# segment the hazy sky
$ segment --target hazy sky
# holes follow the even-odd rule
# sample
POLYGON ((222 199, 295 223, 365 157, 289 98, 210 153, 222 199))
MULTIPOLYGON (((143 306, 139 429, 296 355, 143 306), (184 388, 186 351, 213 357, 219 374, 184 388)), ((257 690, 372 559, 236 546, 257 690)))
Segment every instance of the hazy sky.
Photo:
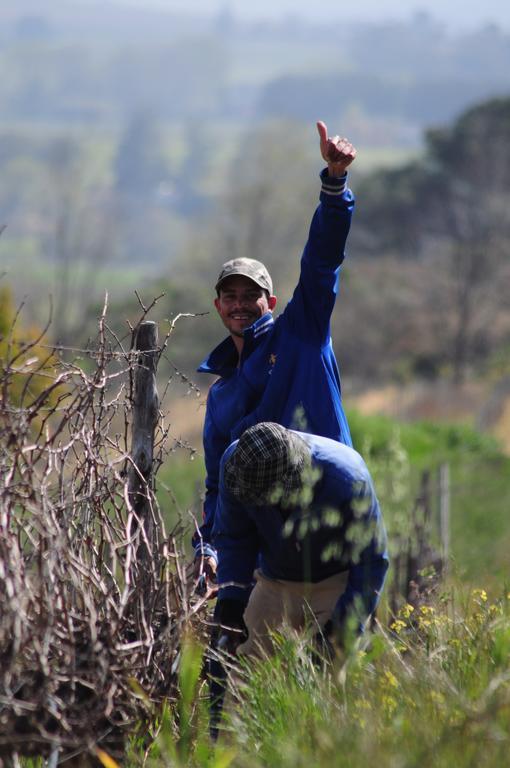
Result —
POLYGON ((494 22, 510 30, 510 0, 437 0, 372 0, 355 0, 351 3, 343 3, 339 0, 321 0, 317 3, 306 0, 116 0, 116 2, 147 7, 154 7, 193 13, 213 14, 227 7, 237 16, 244 19, 276 18, 289 14, 295 14, 311 20, 326 22, 330 19, 337 21, 343 19, 349 20, 378 21, 393 18, 407 18, 415 12, 424 9, 439 20, 443 21, 454 30, 471 28, 486 22, 494 22))

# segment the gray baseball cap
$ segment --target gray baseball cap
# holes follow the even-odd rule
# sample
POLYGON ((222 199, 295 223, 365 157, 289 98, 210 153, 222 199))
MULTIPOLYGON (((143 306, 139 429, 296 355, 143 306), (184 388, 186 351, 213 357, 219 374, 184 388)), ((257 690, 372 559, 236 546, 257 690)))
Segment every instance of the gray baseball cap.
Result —
POLYGON ((222 282, 227 278, 234 275, 240 275, 249 278, 260 287, 267 291, 271 296, 273 293, 273 287, 271 278, 267 269, 262 263, 256 260, 248 258, 235 258, 224 263, 222 267, 216 284, 214 289, 218 290, 222 282))

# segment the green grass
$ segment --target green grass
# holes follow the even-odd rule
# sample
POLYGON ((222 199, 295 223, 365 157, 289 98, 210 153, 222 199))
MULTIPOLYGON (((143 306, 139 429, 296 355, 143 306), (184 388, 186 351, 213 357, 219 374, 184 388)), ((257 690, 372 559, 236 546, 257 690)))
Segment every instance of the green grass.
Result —
POLYGON ((418 493, 423 471, 430 471, 431 506, 434 516, 438 511, 438 472, 440 464, 448 464, 450 471, 450 535, 452 568, 457 578, 475 584, 481 578, 493 584, 505 577, 508 571, 508 552, 510 548, 510 528, 507 511, 510 507, 510 458, 503 455, 496 441, 467 426, 436 424, 427 422, 399 424, 386 417, 364 417, 352 411, 349 418, 355 446, 365 457, 372 473, 390 535, 401 530, 409 523, 409 512, 418 493))
POLYGON ((424 468, 448 460, 475 457, 484 460, 491 460, 501 456, 501 451, 496 441, 491 437, 478 432, 469 426, 429 422, 399 423, 387 416, 365 416, 356 411, 349 411, 348 417, 355 448, 363 453, 368 444, 375 455, 383 453, 396 429, 398 430, 403 449, 407 452, 412 465, 424 468))
POLYGON ((200 524, 202 519, 202 499, 204 491, 205 465, 202 456, 190 453, 183 449, 179 449, 171 454, 157 475, 157 497, 162 510, 167 530, 171 531, 178 524, 185 529, 184 538, 185 548, 191 553, 189 541, 194 527, 194 519, 200 524))
MULTIPOLYGON (((437 603, 412 610, 406 605, 398 618, 346 654, 341 652, 331 666, 314 663, 308 639, 281 635, 275 657, 241 665, 232 689, 232 700, 224 721, 224 730, 216 747, 208 743, 196 643, 186 649, 182 656, 183 702, 180 707, 186 709, 186 725, 177 712, 168 714, 148 755, 149 766, 232 766, 236 768, 285 768, 376 765, 382 768, 472 768, 499 768, 507 763, 510 734, 510 596, 505 592, 491 597, 481 587, 473 591, 444 595, 437 603)), ((128 765, 140 765, 140 755, 133 752, 128 765)))
MULTIPOLYGON (((376 763, 380 766, 438 766, 501 765, 508 747, 510 691, 508 684, 508 653, 510 649, 508 605, 482 603, 478 597, 469 604, 462 618, 454 615, 450 605, 419 615, 418 620, 402 619, 403 626, 395 637, 377 637, 369 648, 339 663, 330 676, 317 674, 299 647, 282 660, 267 662, 247 684, 244 704, 233 716, 237 742, 241 737, 250 751, 259 745, 257 758, 250 765, 293 766, 339 764, 353 766, 376 763), (261 697, 257 707, 259 690, 269 692, 261 697)), ((241 758, 238 765, 250 764, 241 758)))
MULTIPOLYGON (((309 768, 356 768, 366 765, 388 768, 496 768, 507 764, 510 745, 510 579, 508 575, 509 526, 506 515, 510 498, 510 460, 501 454, 495 442, 466 427, 425 424, 398 425, 388 419, 349 415, 356 445, 364 452, 372 470, 390 530, 405 523, 419 470, 449 461, 452 475, 452 542, 454 567, 441 592, 414 609, 404 604, 397 616, 390 616, 383 601, 376 632, 345 652, 340 652, 332 664, 319 664, 314 659, 309 636, 279 635, 274 657, 238 665, 219 741, 213 745, 209 739, 207 700, 202 661, 205 648, 189 634, 183 638, 179 675, 180 697, 154 712, 150 729, 135 733, 123 764, 126 768, 309 768)), ((193 511, 199 517, 204 468, 202 459, 182 449, 172 453, 158 474, 158 497, 170 525, 178 519, 187 521, 193 511)), ((107 755, 102 757, 105 768, 116 768, 107 755)), ((22 765, 38 766, 43 763, 29 760, 22 765)))

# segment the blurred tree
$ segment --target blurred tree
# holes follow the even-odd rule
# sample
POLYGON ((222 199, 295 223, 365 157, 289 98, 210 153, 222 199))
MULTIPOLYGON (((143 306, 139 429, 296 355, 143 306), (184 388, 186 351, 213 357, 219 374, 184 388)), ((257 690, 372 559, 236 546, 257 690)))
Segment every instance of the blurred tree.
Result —
POLYGON ((159 185, 166 180, 169 174, 156 124, 152 116, 145 112, 138 112, 132 115, 120 140, 114 164, 115 190, 124 202, 134 202, 138 205, 144 205, 154 199, 159 185))
POLYGON ((227 86, 227 54, 225 44, 217 37, 182 37, 164 45, 153 46, 141 45, 116 50, 102 75, 105 81, 102 90, 105 98, 109 99, 122 114, 129 114, 143 108, 159 119, 181 120, 193 118, 202 120, 220 115, 223 102, 223 94, 227 86))
POLYGON ((14 316, 14 312, 12 294, 9 288, 5 285, 0 286, 0 336, 2 339, 2 344, 5 343, 5 340, 12 323, 14 316))
POLYGON ((279 120, 257 127, 242 137, 239 151, 233 161, 217 222, 214 263, 217 272, 222 262, 232 258, 245 256, 263 261, 270 270, 280 295, 283 289, 292 286, 298 274, 300 256, 306 240, 310 220, 318 198, 319 186, 318 174, 321 168, 321 160, 315 145, 315 137, 302 127, 279 120), (317 154, 314 165, 314 149, 317 154))
POLYGON ((101 274, 100 269, 111 258, 114 247, 115 224, 114 211, 108 190, 87 186, 84 177, 83 159, 80 148, 72 139, 60 138, 50 143, 47 154, 47 194, 46 215, 48 223, 45 240, 46 250, 55 267, 55 311, 53 329, 54 335, 58 342, 64 345, 75 342, 80 332, 87 306, 97 286, 101 274), (84 291, 88 298, 84 300, 84 291))
POLYGON ((414 74, 429 76, 433 73, 440 74, 444 69, 445 62, 450 46, 444 27, 432 16, 424 11, 419 11, 408 21, 387 20, 386 22, 360 25, 354 29, 347 42, 351 56, 361 71, 395 75, 400 81, 404 71, 408 76, 414 74))
POLYGON ((483 27, 474 30, 459 39, 452 52, 452 63, 457 71, 463 71, 472 78, 478 78, 482 75, 486 78, 493 78, 498 81, 507 76, 510 60, 510 35, 494 24, 488 24, 483 27))
POLYGON ((429 312, 432 319, 440 317, 440 334, 448 339, 449 355, 455 381, 461 382, 471 360, 488 352, 497 338, 508 331, 508 317, 503 324, 501 312, 507 308, 510 291, 510 272, 506 256, 510 239, 510 99, 496 99, 468 110, 451 127, 427 132, 424 158, 397 170, 383 171, 367 179, 359 193, 364 200, 359 213, 357 242, 374 252, 397 252, 402 256, 422 259, 429 269, 431 277, 423 287, 423 298, 429 302, 429 312))
POLYGON ((28 14, 22 16, 16 20, 13 32, 14 37, 20 40, 29 41, 45 41, 51 38, 53 31, 51 21, 45 15, 33 14, 28 14))
MULTIPOLYGON (((447 78, 442 74, 412 77, 399 76, 376 69, 334 74, 292 75, 283 75, 270 80, 261 90, 257 105, 257 114, 264 118, 282 116, 288 119, 307 121, 313 120, 316 115, 323 112, 326 104, 328 111, 328 122, 339 122, 352 108, 357 108, 376 118, 384 117, 398 119, 402 126, 419 126, 452 119, 460 110, 484 97, 488 92, 487 81, 482 78, 472 78, 451 73, 447 78)), ((499 86, 506 92, 507 84, 501 80, 499 86)), ((498 86, 491 80, 490 93, 498 86)), ((378 137, 374 136, 371 142, 376 143, 378 137)))
POLYGON ((175 184, 171 174, 158 124, 149 112, 139 111, 132 115, 119 141, 113 167, 115 203, 118 248, 124 262, 132 264, 140 260, 142 253, 148 272, 161 263, 175 241, 177 227, 175 219, 172 215, 177 206, 175 184))
MULTIPOLYGON (((0 367, 3 372, 2 379, 3 387, 0 393, 0 404, 5 403, 18 407, 26 406, 48 387, 55 360, 53 353, 45 344, 44 333, 36 326, 25 326, 21 321, 19 311, 15 308, 11 290, 8 285, 0 285, 0 367)), ((52 391, 46 404, 55 401, 57 393, 52 391)), ((43 418, 42 410, 39 419, 43 418)))
POLYGON ((203 215, 210 204, 204 191, 203 181, 210 175, 214 154, 211 150, 211 136, 203 130, 203 126, 195 120, 185 121, 183 128, 183 134, 186 144, 185 155, 179 167, 173 171, 173 184, 172 188, 174 196, 173 204, 175 209, 178 213, 188 217, 203 215), (197 157, 201 168, 199 173, 189 172, 197 164, 197 157))

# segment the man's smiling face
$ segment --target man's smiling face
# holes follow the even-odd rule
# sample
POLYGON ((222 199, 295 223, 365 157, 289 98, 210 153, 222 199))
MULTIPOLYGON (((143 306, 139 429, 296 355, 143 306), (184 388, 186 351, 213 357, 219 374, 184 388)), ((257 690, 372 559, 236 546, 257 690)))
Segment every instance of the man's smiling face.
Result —
POLYGON ((241 275, 234 275, 222 281, 219 291, 219 295, 214 302, 217 310, 226 328, 233 336, 242 337, 243 331, 251 325, 265 313, 273 310, 276 304, 276 297, 268 295, 267 291, 258 286, 253 280, 241 275))

